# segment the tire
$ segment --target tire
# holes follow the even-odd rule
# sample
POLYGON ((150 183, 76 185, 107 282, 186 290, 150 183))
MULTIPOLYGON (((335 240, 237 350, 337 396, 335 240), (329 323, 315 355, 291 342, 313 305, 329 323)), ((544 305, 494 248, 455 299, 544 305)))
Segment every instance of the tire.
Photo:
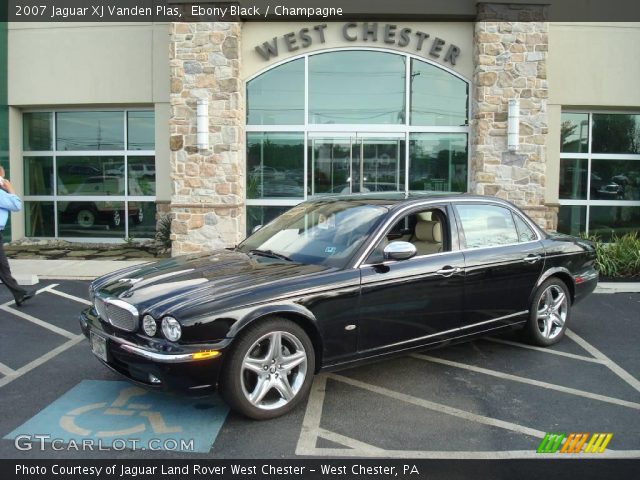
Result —
POLYGON ((304 330, 293 322, 275 317, 257 323, 249 327, 237 338, 223 367, 220 382, 220 389, 223 397, 233 410, 253 419, 262 420, 278 417, 292 410, 304 399, 310 390, 315 368, 315 358, 313 344, 304 330), (282 348, 277 349, 278 342, 282 348))
POLYGON ((543 346, 549 346, 555 344, 563 338, 571 315, 571 299, 569 291, 565 283, 556 277, 552 277, 544 282, 538 289, 532 300, 529 319, 525 327, 525 333, 528 341, 534 345, 543 346))
POLYGON ((76 224, 82 228, 90 228, 94 226, 96 222, 97 216, 95 211, 89 208, 82 208, 75 213, 76 220, 76 224))

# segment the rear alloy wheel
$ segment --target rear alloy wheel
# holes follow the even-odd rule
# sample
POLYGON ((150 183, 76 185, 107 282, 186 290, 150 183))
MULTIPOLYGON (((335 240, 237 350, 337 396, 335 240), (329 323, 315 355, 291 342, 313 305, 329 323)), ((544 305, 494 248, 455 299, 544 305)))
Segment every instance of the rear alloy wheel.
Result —
POLYGON ((251 418, 262 420, 277 417, 293 409, 306 395, 310 389, 315 366, 313 345, 305 331, 294 323, 284 319, 275 318, 262 321, 248 328, 233 347, 222 373, 222 395, 233 409, 251 418))
POLYGON ((571 312, 571 300, 569 292, 564 282, 556 278, 552 278, 543 283, 539 288, 533 300, 530 314, 530 318, 526 328, 529 340, 536 345, 547 346, 557 343, 564 335, 571 312))

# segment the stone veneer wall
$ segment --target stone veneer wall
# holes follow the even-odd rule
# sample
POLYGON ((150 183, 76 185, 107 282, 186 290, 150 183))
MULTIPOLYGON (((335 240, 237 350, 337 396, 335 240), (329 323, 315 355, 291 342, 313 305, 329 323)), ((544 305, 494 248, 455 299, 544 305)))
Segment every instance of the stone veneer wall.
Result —
POLYGON ((173 191, 171 200, 173 255, 204 251, 233 245, 242 239, 245 228, 244 200, 244 94, 240 77, 240 52, 241 24, 237 22, 170 23, 170 156, 173 191), (196 103, 199 98, 209 99, 209 150, 198 150, 196 142, 196 103))
POLYGON ((547 116, 548 83, 547 78, 548 26, 547 22, 514 22, 476 21, 474 36, 474 78, 471 132, 471 192, 499 197, 509 200, 522 207, 527 214, 543 228, 556 229, 557 209, 545 206, 546 138, 548 133, 547 116), (507 152, 507 120, 508 102, 512 97, 520 100, 520 144, 516 153, 507 152))

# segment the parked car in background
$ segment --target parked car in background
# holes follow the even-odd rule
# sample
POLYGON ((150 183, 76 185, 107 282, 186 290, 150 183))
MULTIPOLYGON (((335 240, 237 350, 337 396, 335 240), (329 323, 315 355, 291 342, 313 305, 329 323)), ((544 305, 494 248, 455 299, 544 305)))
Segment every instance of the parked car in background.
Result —
MULTIPOLYGON (((126 214, 124 201, 119 200, 109 201, 75 201, 71 196, 68 200, 58 202, 59 221, 64 224, 74 224, 83 229, 91 228, 98 224, 116 228, 120 226, 124 220, 126 214)), ((103 195, 125 195, 124 187, 125 181, 123 177, 105 175, 90 177, 76 187, 73 193, 74 196, 103 195)), ((128 214, 131 222, 138 224, 142 223, 144 219, 143 210, 137 202, 129 202, 128 214)))
POLYGON ((200 394, 217 388, 232 408, 254 419, 274 418, 291 410, 307 396, 314 373, 352 366, 363 362, 517 328, 535 345, 548 346, 561 340, 571 320, 572 306, 594 290, 598 279, 593 243, 582 239, 544 232, 513 204, 493 198, 467 195, 406 196, 385 194, 326 197, 301 203, 260 229, 235 248, 182 257, 130 268, 99 278, 90 287, 91 307, 81 313, 80 323, 94 353, 107 367, 148 388, 172 389, 200 394))

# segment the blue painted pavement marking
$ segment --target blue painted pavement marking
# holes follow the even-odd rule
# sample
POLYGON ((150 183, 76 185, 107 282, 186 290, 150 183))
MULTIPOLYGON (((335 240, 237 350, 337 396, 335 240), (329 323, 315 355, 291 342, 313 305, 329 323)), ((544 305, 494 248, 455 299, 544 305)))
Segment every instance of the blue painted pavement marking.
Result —
POLYGON ((92 439, 95 445, 120 449, 130 448, 135 444, 137 449, 178 450, 200 452, 209 452, 225 420, 229 410, 228 406, 217 396, 200 399, 168 395, 160 392, 151 392, 126 382, 114 381, 84 380, 4 438, 13 439, 20 435, 47 435, 51 438, 80 445, 83 439, 92 439))

